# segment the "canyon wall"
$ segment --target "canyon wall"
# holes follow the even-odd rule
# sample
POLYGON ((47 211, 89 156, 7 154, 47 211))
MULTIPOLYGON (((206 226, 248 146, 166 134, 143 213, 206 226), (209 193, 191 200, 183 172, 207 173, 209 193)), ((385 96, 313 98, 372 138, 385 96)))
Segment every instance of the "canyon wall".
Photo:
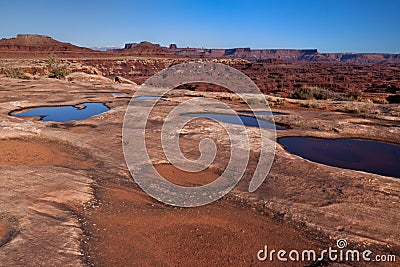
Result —
POLYGON ((143 42, 139 44, 133 43, 124 44, 126 48, 122 49, 123 53, 135 55, 143 55, 147 54, 160 55, 164 55, 193 58, 238 58, 247 60, 253 62, 267 60, 276 60, 286 62, 308 61, 313 62, 338 62, 361 63, 365 64, 400 63, 400 54, 370 53, 319 53, 317 49, 260 49, 242 48, 220 49, 194 48, 178 48, 176 44, 172 44, 168 47, 163 47, 158 44, 152 44, 147 42, 143 42))

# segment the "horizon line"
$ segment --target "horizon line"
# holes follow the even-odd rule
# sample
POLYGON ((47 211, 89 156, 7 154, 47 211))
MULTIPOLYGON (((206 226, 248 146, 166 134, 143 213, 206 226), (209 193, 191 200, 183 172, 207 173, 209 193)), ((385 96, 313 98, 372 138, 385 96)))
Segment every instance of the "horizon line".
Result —
POLYGON ((194 49, 219 49, 223 50, 232 49, 246 49, 248 48, 254 51, 255 50, 315 50, 321 54, 341 54, 339 53, 346 54, 381 54, 396 55, 400 55, 400 51, 396 53, 386 52, 378 52, 374 51, 374 52, 344 51, 331 52, 321 51, 317 48, 262 48, 247 46, 242 46, 220 47, 213 47, 197 46, 199 47, 191 46, 179 46, 174 42, 170 42, 168 46, 161 43, 144 40, 137 42, 124 42, 123 46, 111 45, 104 45, 88 46, 79 44, 75 42, 63 41, 56 39, 50 35, 41 33, 19 33, 12 37, 1 37, 1 39, 8 39, 17 38, 18 35, 36 35, 48 37, 54 40, 59 42, 68 43, 79 47, 92 49, 95 48, 102 48, 113 47, 117 49, 124 49, 125 44, 139 44, 145 42, 151 43, 152 44, 159 45, 164 48, 169 48, 169 45, 173 44, 177 45, 177 48, 185 49, 189 48, 194 49))

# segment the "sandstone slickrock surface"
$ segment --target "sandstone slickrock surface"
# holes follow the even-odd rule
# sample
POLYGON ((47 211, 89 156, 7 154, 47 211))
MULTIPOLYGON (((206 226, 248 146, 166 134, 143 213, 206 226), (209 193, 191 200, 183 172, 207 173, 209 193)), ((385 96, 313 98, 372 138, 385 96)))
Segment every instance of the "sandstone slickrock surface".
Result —
MULTIPOLYGON (((400 106, 396 104, 379 104, 371 102, 297 100, 282 98, 301 86, 318 86, 340 92, 361 90, 365 96, 384 97, 400 89, 399 65, 395 55, 321 54, 314 50, 284 50, 256 51, 248 49, 199 50, 162 47, 148 43, 128 46, 123 50, 111 52, 94 52, 42 36, 21 35, 14 39, 0 40, 0 146, 4 148, 0 153, 0 263, 6 265, 57 265, 74 266, 106 263, 110 265, 121 263, 128 265, 146 263, 184 264, 195 265, 197 261, 221 266, 239 262, 245 265, 256 264, 254 255, 268 240, 277 248, 323 248, 334 245, 337 238, 347 238, 352 248, 366 248, 379 252, 400 255, 400 233, 397 225, 399 220, 400 180, 393 178, 318 164, 293 155, 278 144, 274 164, 268 177, 255 193, 247 193, 248 183, 258 156, 257 135, 260 129, 248 127, 252 143, 251 160, 245 176, 234 190, 222 200, 201 209, 181 209, 163 205, 146 195, 133 181, 128 172, 122 151, 122 124, 126 108, 137 87, 134 83, 118 83, 113 79, 128 80, 141 84, 150 76, 166 67, 201 57, 232 66, 248 75, 264 93, 276 93, 266 98, 274 110, 284 113, 275 118, 277 124, 285 126, 287 130, 278 131, 278 136, 303 136, 323 138, 352 138, 371 139, 400 144, 400 106), (104 102, 111 110, 85 120, 62 123, 38 121, 38 117, 18 118, 7 115, 12 111, 37 106, 75 105, 84 102, 104 102), (49 53, 57 53, 74 73, 62 80, 48 79, 45 60, 49 53), (5 70, 18 68, 32 80, 5 78, 5 70), (207 55, 218 55, 219 59, 210 59, 207 55), (249 222, 245 227, 238 220, 249 222), (368 64, 382 61, 386 64, 368 64), (194 255, 192 247, 200 252, 194 255)), ((237 110, 247 109, 237 97, 226 92, 211 92, 219 89, 200 84, 179 88, 161 100, 148 121, 148 148, 160 170, 167 175, 177 174, 170 179, 183 185, 188 183, 179 172, 170 169, 159 145, 160 127, 171 108, 191 97, 208 97, 223 100, 237 110)), ((216 140, 219 149, 218 156, 205 180, 212 178, 223 169, 229 156, 229 144, 222 128, 204 119, 200 119, 183 129, 180 146, 189 158, 199 157, 198 142, 206 137, 216 140)), ((209 112, 218 111, 215 107, 209 106, 209 112)))
MULTIPOLYGON (((12 265, 24 265, 34 263, 52 265, 82 265, 86 262, 100 263, 103 257, 113 263, 120 261, 130 264, 134 262, 129 251, 119 253, 121 238, 133 240, 137 234, 130 218, 149 220, 158 214, 165 214, 165 222, 159 218, 163 230, 155 232, 148 228, 140 228, 144 236, 141 244, 158 244, 161 250, 153 256, 162 258, 165 251, 169 251, 176 261, 181 261, 179 244, 170 236, 164 234, 168 223, 190 216, 195 209, 185 210, 186 215, 175 208, 163 205, 146 196, 131 179, 125 165, 121 143, 121 128, 125 109, 136 87, 132 85, 94 82, 77 83, 47 79, 29 81, 3 78, 0 81, 0 107, 1 127, 0 136, 3 143, 9 140, 38 140, 47 145, 58 144, 59 149, 65 148, 66 153, 96 167, 83 168, 84 164, 73 163, 61 165, 50 162, 29 166, 20 162, 18 166, 1 166, 0 173, 2 186, 0 196, 1 216, 11 228, 11 237, 0 248, 0 261, 12 265), (35 118, 19 118, 8 116, 8 112, 21 108, 44 105, 78 104, 85 101, 104 102, 111 107, 109 111, 86 120, 61 123, 39 121, 35 118), (130 225, 129 231, 123 226, 125 222, 130 225), (112 253, 108 253, 106 248, 112 246, 112 253), (115 90, 122 94, 111 95, 115 90)), ((242 218, 253 218, 254 226, 262 222, 269 230, 280 225, 288 229, 297 240, 311 240, 310 246, 317 249, 333 244, 337 238, 347 238, 352 247, 367 248, 380 252, 399 254, 400 231, 394 226, 399 220, 398 206, 400 195, 400 183, 398 179, 355 171, 336 168, 311 162, 290 154, 278 145, 274 166, 259 190, 251 194, 247 192, 248 180, 256 161, 250 161, 247 174, 235 189, 223 201, 204 208, 203 214, 192 222, 193 232, 176 224, 174 236, 202 236, 204 242, 214 242, 208 232, 212 229, 201 221, 208 216, 214 218, 221 217, 214 223, 234 231, 218 247, 227 249, 209 259, 219 265, 229 257, 230 253, 242 245, 241 238, 251 238, 257 245, 247 244, 238 259, 246 260, 266 242, 246 232, 259 228, 245 228, 240 230, 229 214, 233 212, 242 218)), ((303 108, 298 104, 285 100, 287 104, 276 109, 286 114, 276 117, 277 123, 289 126, 289 130, 279 131, 279 136, 311 136, 327 138, 367 138, 400 143, 399 122, 390 105, 371 104, 381 111, 380 116, 364 117, 360 115, 303 108)), ((232 99, 229 93, 218 93, 192 92, 180 89, 175 91, 160 103, 148 122, 149 129, 148 144, 155 163, 165 163, 165 157, 159 149, 158 138, 163 119, 171 108, 191 96, 205 96, 232 99)), ((191 157, 198 155, 198 141, 204 137, 215 138, 221 151, 212 169, 217 170, 224 167, 229 145, 221 128, 202 119, 187 127, 181 141, 181 149, 191 157)), ((150 246, 138 246, 143 262, 148 262, 155 252, 148 250, 150 246)), ((269 231, 268 237, 278 246, 291 246, 269 231)), ((245 108, 240 102, 227 100, 237 111, 245 108)), ((256 139, 253 141, 251 158, 255 159, 258 151, 256 139)), ((259 129, 248 127, 250 137, 255 138, 259 129)), ((321 100, 320 104, 328 107, 332 104, 321 100)), ((200 256, 199 260, 208 261, 200 256)), ((199 246, 199 250, 207 248, 199 246)))
MULTIPOLYGON (((74 88, 83 93, 81 88, 85 88, 90 95, 91 87, 80 87, 69 82, 59 82, 48 79, 38 81, 30 86, 26 86, 22 80, 2 79, 2 85, 9 89, 2 88, 0 106, 2 116, 0 136, 0 146, 5 148, 1 150, 0 173, 1 188, 0 205, 1 223, 7 221, 7 232, 1 234, 6 236, 6 242, 1 244, 0 251, 0 261, 2 265, 11 266, 38 266, 42 265, 65 266, 79 266, 84 264, 81 248, 82 226, 76 213, 94 199, 92 185, 97 167, 97 160, 93 159, 79 133, 91 128, 90 124, 62 124, 44 123, 36 118, 26 119, 14 118, 7 115, 8 110, 32 105, 49 104, 57 105, 68 99, 69 94, 73 103, 79 99, 74 97, 74 88), (16 97, 18 87, 27 93, 31 90, 36 91, 27 98, 21 95, 16 97), (71 138, 62 133, 69 128, 75 137, 71 138), (16 101, 8 102, 8 97, 15 98, 16 101), (58 93, 54 86, 58 87, 58 93)), ((107 88, 106 95, 111 90, 116 90, 112 88, 107 88)))
POLYGON ((109 83, 113 83, 113 81, 112 80, 102 76, 101 75, 89 74, 82 72, 74 72, 65 77, 65 79, 69 81, 88 82, 96 82, 109 83))

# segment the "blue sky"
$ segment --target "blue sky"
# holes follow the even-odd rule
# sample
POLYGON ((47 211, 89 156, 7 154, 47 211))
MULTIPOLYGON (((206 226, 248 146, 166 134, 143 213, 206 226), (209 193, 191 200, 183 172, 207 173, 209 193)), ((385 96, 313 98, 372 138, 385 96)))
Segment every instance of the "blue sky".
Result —
POLYGON ((87 47, 112 45, 121 46, 128 42, 150 41, 164 45, 175 43, 180 47, 230 48, 235 47, 268 48, 316 48, 322 52, 377 52, 400 53, 400 1, 394 0, 307 0, 242 1, 236 0, 193 1, 167 0, 163 1, 149 0, 136 1, 100 0, 96 1, 84 0, 56 1, 38 0, 34 1, 0 0, 0 37, 13 37, 19 33, 37 33, 51 36, 56 39, 87 47))

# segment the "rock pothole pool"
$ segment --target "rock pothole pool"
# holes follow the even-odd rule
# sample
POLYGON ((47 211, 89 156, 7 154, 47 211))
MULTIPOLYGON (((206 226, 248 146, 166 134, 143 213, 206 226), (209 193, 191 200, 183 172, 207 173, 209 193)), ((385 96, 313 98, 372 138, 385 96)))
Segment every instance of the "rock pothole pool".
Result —
POLYGON ((89 118, 107 111, 110 109, 108 106, 103 103, 97 102, 86 102, 84 103, 75 105, 63 106, 49 106, 33 108, 29 108, 10 112, 10 116, 21 117, 33 117, 37 116, 40 117, 40 120, 45 121, 66 122, 76 120, 83 120, 89 118))
POLYGON ((132 99, 135 101, 143 101, 156 100, 164 98, 163 96, 156 96, 146 95, 144 96, 137 96, 132 99))
POLYGON ((248 115, 265 116, 270 117, 272 114, 272 116, 276 116, 285 115, 284 113, 278 112, 259 111, 238 111, 239 113, 248 115))
MULTIPOLYGON (((272 121, 265 120, 259 117, 257 118, 249 115, 232 115, 228 114, 208 113, 186 113, 181 115, 184 116, 194 118, 205 118, 214 120, 222 122, 240 125, 248 126, 253 127, 257 127, 267 129, 286 130, 286 128, 281 126, 277 125, 272 121)), ((274 114, 268 113, 269 115, 274 114)))
POLYGON ((323 139, 304 137, 281 137, 277 141, 285 147, 287 151, 291 153, 315 162, 336 167, 361 171, 392 177, 400 178, 400 170, 399 166, 400 152, 400 145, 393 144, 377 141, 357 139, 323 139))

